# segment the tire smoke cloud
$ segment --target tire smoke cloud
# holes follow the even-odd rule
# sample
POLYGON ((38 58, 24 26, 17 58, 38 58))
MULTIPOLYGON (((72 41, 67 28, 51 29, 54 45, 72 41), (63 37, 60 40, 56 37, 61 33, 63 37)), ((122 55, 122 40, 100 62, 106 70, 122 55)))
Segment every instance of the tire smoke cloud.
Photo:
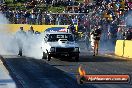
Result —
POLYGON ((17 45, 21 43, 21 47, 23 48, 23 56, 38 58, 41 58, 41 40, 40 36, 42 35, 29 35, 26 30, 26 36, 24 36, 20 34, 21 35, 16 35, 17 31, 16 33, 11 33, 10 30, 11 29, 7 26, 5 25, 10 23, 9 22, 4 15, 0 13, 0 26, 1 24, 0 29, 0 55, 18 55, 19 49, 19 45, 17 45), (15 38, 19 38, 18 37, 22 39, 23 40, 19 41, 15 38))
POLYGON ((132 11, 129 11, 125 17, 125 21, 128 26, 132 26, 132 11))
POLYGON ((11 55, 16 53, 18 51, 14 51, 17 50, 16 48, 16 44, 17 43, 13 42, 13 37, 11 33, 10 34, 8 30, 11 28, 9 28, 5 25, 9 23, 9 22, 4 15, 0 13, 0 26, 1 24, 0 29, 0 54, 3 55, 11 55))

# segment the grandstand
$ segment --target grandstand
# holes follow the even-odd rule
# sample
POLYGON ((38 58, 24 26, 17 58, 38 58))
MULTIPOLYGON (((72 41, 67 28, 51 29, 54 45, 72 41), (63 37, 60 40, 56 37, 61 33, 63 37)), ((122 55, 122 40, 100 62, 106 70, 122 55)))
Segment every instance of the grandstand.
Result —
MULTIPOLYGON (((24 24, 46 24, 65 24, 65 22, 71 23, 72 19, 75 19, 80 20, 80 16, 79 18, 80 15, 75 15, 77 14, 91 14, 91 16, 98 18, 100 18, 97 20, 104 20, 108 22, 119 21, 115 18, 119 18, 121 17, 128 12, 131 8, 131 2, 128 0, 127 1, 123 0, 113 0, 113 2, 112 2, 108 0, 4 0, 0 2, 0 9, 2 12, 8 19, 11 23, 24 24), (56 22, 58 20, 63 22, 58 23, 56 22), (61 13, 61 15, 60 15, 57 13, 61 13), (74 15, 70 16, 72 15, 70 14, 76 14, 74 15), (59 16, 61 17, 58 17, 59 16), (69 21, 66 21, 67 20, 69 21)), ((84 15, 81 17, 82 19, 84 15)))

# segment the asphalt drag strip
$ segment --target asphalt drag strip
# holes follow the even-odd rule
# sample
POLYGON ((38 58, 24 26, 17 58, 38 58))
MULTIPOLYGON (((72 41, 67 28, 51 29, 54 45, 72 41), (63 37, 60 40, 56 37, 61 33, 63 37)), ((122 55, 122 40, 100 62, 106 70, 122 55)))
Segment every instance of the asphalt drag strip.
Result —
MULTIPOLYGON (((100 74, 105 75, 103 74, 107 75, 111 75, 113 74, 117 75, 124 74, 128 74, 130 77, 130 82, 128 83, 118 83, 120 84, 112 83, 109 84, 105 83, 100 83, 98 84, 94 83, 91 85, 97 88, 132 88, 132 79, 131 81, 132 75, 132 60, 122 59, 113 57, 109 57, 102 55, 96 56, 92 56, 87 54, 83 54, 79 56, 81 57, 80 58, 79 62, 75 62, 73 59, 65 58, 52 58, 51 61, 43 60, 44 61, 52 66, 57 68, 65 72, 70 76, 76 80, 76 76, 79 74, 78 70, 79 66, 83 66, 82 67, 85 71, 87 75, 93 74, 94 76, 94 74, 98 75, 96 74, 102 75, 100 74)), ((89 83, 88 83, 84 85, 89 85, 89 83)))
POLYGON ((88 85, 79 85, 75 79, 71 77, 65 72, 54 67, 45 62, 45 61, 38 59, 26 57, 12 56, 3 56, 2 60, 4 64, 9 71, 11 76, 12 76, 16 83, 17 87, 18 88, 96 88, 96 87, 90 84, 88 85))

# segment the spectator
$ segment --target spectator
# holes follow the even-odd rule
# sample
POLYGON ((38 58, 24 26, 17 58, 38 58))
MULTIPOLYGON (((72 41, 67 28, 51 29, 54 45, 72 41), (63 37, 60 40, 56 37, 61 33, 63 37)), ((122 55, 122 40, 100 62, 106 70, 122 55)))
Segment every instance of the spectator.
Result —
POLYGON ((0 4, 4 4, 5 2, 5 0, 1 0, 0 3, 0 4))
POLYGON ((36 14, 32 9, 31 18, 31 24, 35 24, 36 22, 36 14))
POLYGON ((45 20, 45 24, 48 25, 50 24, 50 21, 49 14, 45 14, 44 18, 45 20))
POLYGON ((74 25, 72 24, 70 24, 68 28, 70 32, 74 35, 75 35, 76 31, 76 29, 74 25))
POLYGON ((122 40, 123 38, 123 31, 119 26, 117 33, 117 40, 122 40))
POLYGON ((21 13, 18 11, 16 13, 16 23, 19 24, 20 24, 21 13))
POLYGON ((61 15, 59 15, 61 14, 57 15, 56 21, 56 25, 60 25, 61 21, 61 15))
POLYGON ((13 10, 12 13, 13 14, 12 19, 13 20, 12 23, 16 24, 17 23, 16 16, 16 11, 13 10))
POLYGON ((23 12, 22 10, 20 14, 21 16, 20 19, 21 17, 20 22, 21 24, 25 24, 26 21, 24 11, 23 12))
POLYGON ((128 29, 128 31, 127 29, 123 35, 125 40, 132 40, 132 31, 128 29))
POLYGON ((37 23, 38 25, 42 25, 42 12, 39 10, 37 14, 37 23))
POLYGON ((76 15, 74 18, 73 16, 72 23, 75 25, 77 25, 78 21, 78 17, 76 15))
POLYGON ((24 15, 25 15, 26 23, 26 24, 30 24, 31 18, 30 19, 31 15, 27 10, 24 15))

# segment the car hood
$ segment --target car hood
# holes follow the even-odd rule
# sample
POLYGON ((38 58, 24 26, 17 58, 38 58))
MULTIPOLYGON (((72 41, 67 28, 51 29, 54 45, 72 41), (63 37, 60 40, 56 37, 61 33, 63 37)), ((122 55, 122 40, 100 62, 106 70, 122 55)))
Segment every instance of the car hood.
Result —
POLYGON ((68 42, 70 41, 64 43, 60 42, 48 42, 48 44, 52 47, 66 47, 64 48, 69 47, 79 47, 77 43, 73 42, 68 42))

